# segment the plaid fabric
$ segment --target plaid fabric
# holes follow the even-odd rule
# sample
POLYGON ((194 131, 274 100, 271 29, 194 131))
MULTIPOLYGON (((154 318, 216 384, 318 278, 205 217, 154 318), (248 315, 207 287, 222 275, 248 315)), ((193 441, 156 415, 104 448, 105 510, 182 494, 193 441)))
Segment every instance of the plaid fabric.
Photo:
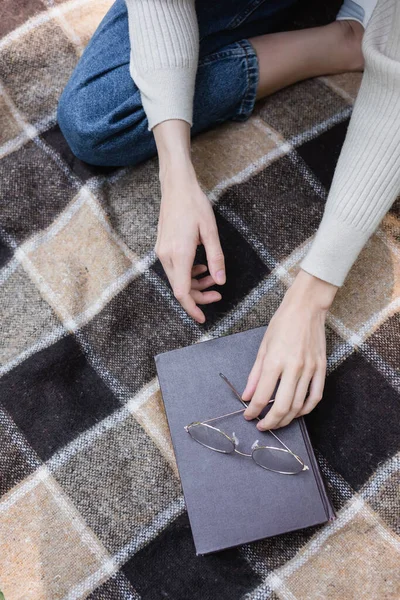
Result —
POLYGON ((83 49, 112 1, 104 0, 7 2, 3 3, 0 50, 1 291, 0 464, 0 587, 7 600, 106 599, 239 600, 396 599, 400 597, 400 423, 398 418, 400 382, 400 203, 396 203, 365 247, 328 315, 327 332, 329 365, 324 398, 306 421, 338 515, 337 521, 204 557, 196 557, 152 357, 155 353, 267 323, 277 308, 317 230, 361 75, 335 76, 304 82, 260 102, 248 122, 226 123, 193 139, 193 159, 203 188, 213 202, 227 260, 228 281, 222 302, 207 308, 207 324, 201 327, 189 319, 174 298, 153 252, 160 197, 156 157, 129 169, 98 169, 73 157, 55 122, 56 102, 83 49))

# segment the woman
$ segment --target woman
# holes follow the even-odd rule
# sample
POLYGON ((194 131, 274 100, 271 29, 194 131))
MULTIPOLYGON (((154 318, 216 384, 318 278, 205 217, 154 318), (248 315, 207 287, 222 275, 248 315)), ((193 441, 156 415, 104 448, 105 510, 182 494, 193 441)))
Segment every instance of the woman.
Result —
POLYGON ((400 191, 400 134, 399 115, 400 79, 400 4, 395 0, 346 0, 336 21, 326 26, 291 32, 269 33, 294 0, 227 0, 220 2, 185 0, 125 0, 116 0, 92 37, 59 101, 58 122, 75 155, 87 162, 100 165, 134 165, 158 153, 162 195, 156 249, 176 297, 188 314, 201 324, 206 319, 199 306, 220 300, 220 293, 206 288, 225 282, 224 260, 212 206, 200 187, 190 158, 190 137, 225 120, 244 121, 251 115, 256 100, 296 81, 315 76, 355 70, 365 70, 320 227, 296 277, 269 324, 242 397, 251 401, 244 414, 249 420, 260 414, 280 381, 272 409, 257 425, 261 430, 286 426, 293 418, 310 412, 322 397, 326 371, 325 317, 337 292, 360 251, 400 191), (198 280, 197 276, 208 270, 206 265, 192 267, 196 246, 204 243, 210 275, 198 280))

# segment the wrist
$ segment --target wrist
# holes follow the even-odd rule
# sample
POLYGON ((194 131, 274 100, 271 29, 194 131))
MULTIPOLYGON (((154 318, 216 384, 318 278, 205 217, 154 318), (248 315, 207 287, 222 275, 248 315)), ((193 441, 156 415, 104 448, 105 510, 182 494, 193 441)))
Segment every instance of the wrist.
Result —
POLYGON ((182 174, 194 175, 194 169, 190 153, 182 149, 181 151, 177 150, 173 153, 169 154, 159 155, 159 178, 161 182, 168 175, 178 176, 182 174))
POLYGON ((175 156, 175 160, 165 162, 160 166, 159 173, 159 179, 161 186, 161 191, 168 189, 185 186, 199 185, 198 182, 196 173, 191 160, 181 159, 183 160, 177 160, 175 156))
POLYGON ((182 120, 176 119, 170 119, 162 122, 153 129, 154 136, 157 148, 159 163, 159 176, 160 180, 171 173, 177 175, 180 173, 191 173, 193 169, 191 157, 191 148, 190 127, 188 123, 182 120))
POLYGON ((307 272, 302 269, 300 269, 291 287, 296 296, 300 302, 304 301, 308 304, 324 311, 328 311, 332 304, 339 288, 338 287, 307 272))

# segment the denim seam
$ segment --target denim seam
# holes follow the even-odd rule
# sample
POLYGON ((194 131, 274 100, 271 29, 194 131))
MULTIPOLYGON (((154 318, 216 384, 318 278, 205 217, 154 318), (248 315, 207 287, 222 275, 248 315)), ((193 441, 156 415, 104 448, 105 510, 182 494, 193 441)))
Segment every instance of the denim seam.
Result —
POLYGON ((255 51, 253 47, 247 39, 243 39, 237 43, 243 48, 247 66, 246 72, 247 76, 247 90, 240 104, 237 114, 231 120, 244 121, 252 114, 256 99, 256 95, 259 76, 259 72, 258 59, 255 51))

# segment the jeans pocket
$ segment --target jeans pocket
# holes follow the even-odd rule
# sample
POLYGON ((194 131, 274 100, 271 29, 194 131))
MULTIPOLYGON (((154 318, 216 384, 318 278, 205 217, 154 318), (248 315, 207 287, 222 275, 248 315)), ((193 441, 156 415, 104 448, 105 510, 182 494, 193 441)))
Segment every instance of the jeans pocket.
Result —
POLYGON ((249 16, 253 12, 266 0, 249 0, 240 12, 230 21, 226 27, 226 29, 231 30, 236 28, 240 26, 249 16))

